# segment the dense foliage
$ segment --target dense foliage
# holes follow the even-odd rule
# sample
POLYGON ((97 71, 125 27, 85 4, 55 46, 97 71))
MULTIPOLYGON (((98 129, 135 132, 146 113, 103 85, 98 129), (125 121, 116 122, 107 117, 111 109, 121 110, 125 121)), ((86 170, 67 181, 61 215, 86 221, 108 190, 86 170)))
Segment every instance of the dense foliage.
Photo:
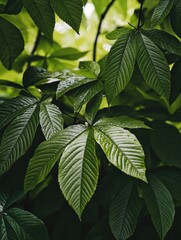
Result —
MULTIPOLYGON (((181 0, 136 1, 110 0, 92 0, 92 2, 80 0, 0 0, 0 53, 1 67, 0 92, 1 96, 0 115, 0 240, 59 240, 82 240, 167 239, 165 240, 181 239, 180 223, 181 219, 181 109, 181 0), (54 27, 59 18, 68 24, 77 34, 81 25, 85 25, 85 17, 83 13, 88 3, 95 8, 97 15, 97 29, 92 51, 93 55, 92 62, 88 50, 81 51, 74 45, 64 47, 55 40, 54 27), (102 31, 103 23, 110 12, 112 19, 114 13, 119 17, 117 10, 121 9, 119 16, 130 20, 118 25, 108 31, 102 31), (112 47, 107 53, 97 53, 102 35, 108 39, 112 47), (38 32, 33 44, 31 32, 26 32, 30 25, 36 26, 38 32)), ((87 31, 88 38, 92 38, 91 33, 87 31)))

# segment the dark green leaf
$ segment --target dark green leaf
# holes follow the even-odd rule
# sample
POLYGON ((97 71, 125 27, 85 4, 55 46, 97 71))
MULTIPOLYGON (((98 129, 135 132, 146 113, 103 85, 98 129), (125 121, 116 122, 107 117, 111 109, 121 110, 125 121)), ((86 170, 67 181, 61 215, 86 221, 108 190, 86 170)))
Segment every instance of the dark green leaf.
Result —
POLYGON ((48 173, 49 173, 56 162, 60 157, 65 147, 75 138, 85 130, 85 127, 82 125, 73 125, 59 132, 54 136, 50 139, 41 143, 38 147, 35 152, 35 154, 31 160, 30 160, 25 179, 25 181, 24 185, 25 191, 29 191, 35 188, 36 185, 44 180, 48 173))
POLYGON ((46 37, 52 39, 53 32, 55 23, 55 18, 54 13, 51 7, 49 0, 24 0, 24 6, 37 26, 40 30, 40 31, 44 33, 46 37))
POLYGON ((174 3, 173 7, 171 11, 171 15, 170 17, 171 21, 171 25, 175 33, 181 38, 181 1, 179 0, 175 0, 174 3))
POLYGON ((90 200, 96 189, 99 171, 98 166, 98 160, 96 156, 95 149, 95 141, 93 135, 93 129, 88 129, 90 130, 85 131, 77 137, 66 147, 60 160, 59 167, 59 181, 60 187, 65 197, 69 203, 75 211, 80 219, 84 209, 86 205, 90 200))
POLYGON ((108 55, 106 64, 105 69, 105 73, 104 77, 105 81, 105 86, 106 94, 109 104, 113 99, 113 98, 119 94, 126 86, 130 80, 134 69, 134 67, 136 56, 136 47, 134 39, 134 34, 133 32, 122 35, 119 39, 118 39, 111 49, 109 54, 108 55))
POLYGON ((143 189, 144 198, 148 209, 151 215, 152 220, 155 227, 159 235, 161 240, 163 240, 168 231, 171 227, 173 223, 175 211, 172 197, 170 193, 163 183, 158 179, 152 176, 151 178, 151 176, 147 179, 149 179, 149 184, 144 184, 143 189))
POLYGON ((32 143, 33 140, 36 132, 37 127, 39 123, 39 106, 34 106, 29 108, 21 115, 15 118, 8 127, 5 131, 2 139, 2 143, 0 147, 0 175, 4 174, 13 164, 16 160, 20 158, 28 149, 32 143))
POLYGON ((24 41, 20 31, 19 31, 17 27, 16 27, 11 23, 5 19, 1 17, 0 18, 0 59, 5 67, 10 70, 12 67, 12 65, 17 56, 23 51, 24 47, 24 41))
POLYGON ((174 1, 175 0, 160 0, 159 4, 158 4, 154 10, 151 20, 151 26, 154 27, 157 25, 161 24, 165 18, 169 13, 173 5, 174 1))
POLYGON ((82 16, 83 8, 82 0, 51 0, 51 4, 54 10, 60 18, 68 24, 78 33, 79 31, 81 20, 82 16))
POLYGON ((7 86, 19 89, 23 89, 22 85, 19 84, 11 81, 7 80, 0 79, 0 85, 5 86, 7 86))
POLYGON ((93 61, 81 61, 79 64, 79 68, 81 69, 85 69, 93 73, 97 76, 99 75, 100 71, 100 67, 98 63, 93 61))
POLYGON ((4 13, 9 14, 15 14, 15 15, 21 12, 21 11, 23 7, 23 0, 8 0, 6 4, 4 9, 4 13))
POLYGON ((119 38, 126 33, 130 33, 131 31, 131 29, 122 27, 120 28, 119 28, 111 32, 106 35, 106 38, 110 40, 114 40, 119 38))
POLYGON ((97 111, 98 111, 102 101, 102 92, 96 95, 87 103, 85 113, 85 117, 89 124, 92 124, 94 120, 94 118, 96 115, 97 111))
POLYGON ((112 231, 114 235, 117 240, 123 240, 127 239, 134 233, 141 208, 141 200, 138 196, 137 190, 135 185, 132 179, 129 179, 123 188, 120 188, 116 196, 113 200, 110 207, 109 214, 109 221, 112 231))
POLYGON ((163 54, 159 48, 148 38, 142 34, 139 33, 137 38, 138 48, 138 53, 137 57, 138 63, 139 68, 147 84, 152 88, 159 94, 161 95, 167 100, 169 99, 170 91, 170 74, 169 67, 163 54))
POLYGON ((181 96, 181 83, 180 79, 181 73, 181 60, 179 60, 179 61, 175 63, 172 69, 171 74, 171 95, 170 100, 172 104, 176 99, 177 99, 180 94, 181 96))

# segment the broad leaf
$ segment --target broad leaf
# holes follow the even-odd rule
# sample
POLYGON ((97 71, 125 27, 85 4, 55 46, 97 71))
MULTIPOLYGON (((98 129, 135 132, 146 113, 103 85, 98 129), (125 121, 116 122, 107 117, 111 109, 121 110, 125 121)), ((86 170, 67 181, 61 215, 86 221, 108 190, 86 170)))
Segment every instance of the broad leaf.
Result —
POLYGON ((100 72, 100 67, 98 63, 94 61, 81 61, 79 64, 79 68, 81 69, 85 69, 93 73, 94 74, 96 75, 94 76, 98 76, 100 72))
POLYGON ((171 25, 175 33, 181 38, 181 1, 179 0, 175 0, 174 3, 173 7, 171 11, 171 17, 170 15, 171 25))
POLYGON ((12 208, 7 210, 6 209, 5 215, 4 213, 3 220, 5 229, 3 239, 6 240, 13 240, 17 239, 26 240, 38 240, 42 239, 43 240, 47 240, 49 239, 47 231, 42 221, 36 217, 31 213, 17 208, 12 208))
POLYGON ((81 21, 82 17, 83 7, 82 0, 51 0, 51 4, 54 10, 60 18, 68 24, 78 33, 79 31, 81 21))
POLYGON ((23 7, 23 0, 8 0, 6 4, 4 9, 4 13, 9 14, 18 14, 20 11, 21 13, 21 11, 23 7))
POLYGON ((145 175, 144 153, 142 147, 137 139, 133 134, 126 130, 122 128, 115 126, 108 125, 106 126, 95 126, 94 128, 94 132, 95 138, 97 142, 101 147, 105 153, 109 161, 115 166, 127 174, 147 182, 145 175))
POLYGON ((141 200, 138 196, 137 190, 135 185, 132 179, 129 179, 125 185, 124 187, 120 188, 116 196, 113 200, 110 207, 109 214, 109 221, 112 231, 114 235, 117 240, 123 240, 127 239, 134 233, 141 208, 141 200))
POLYGON ((60 187, 65 197, 69 203, 75 211, 80 219, 84 209, 86 205, 89 201, 94 193, 96 189, 98 177, 98 160, 96 156, 95 149, 95 141, 93 135, 93 129, 88 129, 90 130, 85 131, 71 142, 65 149, 59 163, 59 181, 60 187))
POLYGON ((125 128, 129 128, 133 129, 138 128, 148 128, 149 130, 149 127, 145 125, 142 121, 138 120, 125 116, 121 116, 119 117, 104 117, 97 121, 94 125, 95 126, 109 126, 109 125, 117 127, 125 128))
POLYGON ((151 215, 152 220, 155 227, 159 235, 161 240, 164 239, 164 238, 168 231, 171 227, 173 223, 175 211, 172 197, 170 193, 163 183, 158 179, 152 176, 151 178, 151 176, 147 179, 149 179, 149 184, 144 184, 143 187, 143 192, 145 201, 148 209, 151 215))
POLYGON ((69 47, 67 48, 61 48, 58 50, 50 54, 52 55, 49 56, 50 60, 52 58, 58 58, 68 60, 76 60, 84 56, 89 52, 86 51, 82 52, 81 53, 78 49, 69 47))
POLYGON ((5 67, 10 70, 14 61, 20 54, 23 51, 24 47, 24 41, 20 31, 19 31, 17 27, 5 19, 1 17, 0 18, 0 59, 5 67))
POLYGON ((74 105, 74 112, 78 112, 84 104, 91 100, 95 95, 102 91, 102 82, 100 81, 95 81, 97 82, 90 83, 86 85, 79 89, 79 90, 75 98, 74 105))
POLYGON ((40 30, 40 31, 44 33, 46 37, 52 39, 53 32, 55 23, 55 20, 54 13, 50 5, 50 2, 46 0, 24 0, 24 6, 31 17, 37 26, 40 30))
POLYGON ((20 158, 28 149, 32 143, 33 140, 36 132, 37 127, 39 123, 39 106, 34 105, 36 106, 31 107, 28 109, 21 115, 15 118, 8 127, 5 131, 2 139, 2 143, 0 147, 0 175, 1 175, 7 171, 13 164, 16 160, 20 158))
POLYGON ((175 0, 160 0, 159 4, 158 4, 154 10, 151 20, 151 26, 154 27, 157 25, 161 24, 165 18, 169 13, 173 5, 174 1, 175 0))
POLYGON ((161 95, 167 100, 169 99, 170 91, 170 74, 169 67, 163 54, 159 48, 148 38, 142 34, 139 33, 137 36, 138 50, 137 59, 139 68, 147 84, 152 88, 159 94, 161 95))
POLYGON ((173 67, 171 73, 171 95, 170 100, 172 104, 179 96, 180 94, 181 96, 181 83, 180 79, 181 73, 181 60, 180 60, 176 62, 173 67))
POLYGON ((61 80, 59 84, 57 89, 56 96, 58 98, 65 94, 67 92, 73 89, 90 82, 95 81, 95 79, 84 77, 86 76, 81 76, 74 74, 71 75, 73 76, 68 77, 63 80, 61 80))
POLYGON ((126 33, 130 33, 131 31, 131 29, 123 27, 119 28, 115 30, 114 30, 106 35, 106 38, 110 40, 115 40, 119 38, 126 33))
POLYGON ((1 104, 0 105, 0 129, 4 127, 6 125, 17 116, 24 112, 26 109, 32 106, 36 103, 36 99, 27 97, 23 97, 22 96, 15 98, 6 100, 6 101, 1 104))
POLYGON ((166 32, 159 30, 154 29, 152 30, 142 30, 142 33, 149 38, 153 42, 158 46, 161 48, 166 50, 170 53, 172 53, 181 56, 181 43, 177 38, 170 34, 166 32))
POLYGON ((106 64, 105 69, 105 73, 104 77, 105 81, 105 89, 107 98, 109 103, 113 100, 113 98, 119 94, 126 86, 130 80, 134 69, 134 67, 136 56, 136 47, 134 39, 134 34, 133 32, 122 35, 119 39, 118 39, 111 49, 109 54, 108 55, 106 64))
POLYGON ((63 125, 64 119, 63 121, 62 115, 59 109, 56 105, 52 104, 46 104, 42 103, 40 106, 40 124, 45 137, 47 139, 51 138, 54 134, 58 132, 58 131, 63 129, 63 125))
POLYGON ((102 93, 103 92, 99 93, 96 95, 87 103, 85 113, 85 117, 89 124, 92 124, 94 120, 94 118, 96 115, 98 110, 99 110, 102 100, 102 93))
POLYGON ((74 125, 76 126, 71 126, 59 132, 49 140, 42 142, 38 147, 35 152, 35 155, 30 160, 25 179, 25 181, 24 185, 25 191, 29 191, 35 188, 35 187, 38 183, 42 182, 51 170, 54 165, 59 158, 63 151, 66 146, 75 138, 79 135, 86 129, 83 125, 74 125))

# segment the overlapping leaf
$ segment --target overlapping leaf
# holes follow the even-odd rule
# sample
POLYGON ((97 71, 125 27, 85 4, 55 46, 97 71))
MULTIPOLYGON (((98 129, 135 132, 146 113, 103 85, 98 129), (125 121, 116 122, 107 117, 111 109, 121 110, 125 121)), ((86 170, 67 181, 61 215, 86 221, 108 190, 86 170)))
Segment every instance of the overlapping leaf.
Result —
POLYGON ((135 33, 131 32, 123 35, 118 39, 111 49, 109 54, 108 55, 106 64, 105 68, 106 68, 104 77, 105 81, 105 86, 106 94, 109 104, 113 99, 113 98, 119 94, 126 86, 130 80, 134 69, 134 67, 136 56, 136 48, 134 38, 134 34, 135 33))
POLYGON ((52 104, 46 104, 42 103, 40 106, 40 124, 43 132, 46 138, 46 139, 50 139, 54 134, 58 132, 58 131, 63 129, 63 125, 64 119, 63 121, 62 115, 59 109, 56 105, 52 104))
POLYGON ((179 0, 175 0, 174 3, 173 7, 171 11, 171 18, 170 16, 171 21, 171 25, 175 33, 181 38, 181 1, 179 0))
POLYGON ((112 231, 114 235, 117 240, 123 240, 127 239, 133 234, 136 227, 137 221, 141 208, 141 200, 138 196, 137 190, 133 180, 129 179, 123 188, 120 188, 116 196, 113 200, 110 207, 109 214, 109 221, 112 231))
POLYGON ((21 13, 21 11, 23 7, 23 0, 8 0, 5 6, 4 11, 6 14, 18 14, 20 11, 21 13))
POLYGON ((167 100, 169 99, 170 91, 170 74, 169 67, 163 54, 159 48, 148 38, 139 32, 137 36, 138 50, 137 59, 139 68, 147 84, 152 88, 159 94, 161 95, 167 100))
POLYGON ((102 93, 99 93, 96 95, 87 103, 85 113, 85 117, 88 122, 88 123, 92 124, 95 116, 97 114, 97 110, 98 111, 102 101, 102 93))
POLYGON ((1 17, 0 18, 0 59, 5 67, 10 70, 14 61, 17 57, 23 51, 24 47, 24 41, 20 31, 19 31, 17 27, 5 19, 1 17))
POLYGON ((45 34, 45 36, 51 39, 52 39, 53 32, 54 28, 55 20, 54 13, 52 9, 49 1, 45 0, 24 0, 24 6, 31 17, 40 30, 41 31, 45 34))
POLYGON ((148 184, 143 186, 143 192, 145 201, 148 209, 151 215, 152 220, 155 227, 159 235, 161 240, 164 239, 164 238, 168 231, 171 227, 173 223, 175 211, 172 197, 169 191, 168 190, 160 180, 152 176, 152 178, 150 175, 149 180, 149 186, 148 184))
POLYGON ((27 191, 32 190, 37 184, 43 181, 61 155, 64 149, 74 138, 80 134, 86 129, 83 125, 75 125, 67 128, 59 132, 49 140, 42 142, 38 147, 35 152, 35 154, 32 159, 30 159, 29 165, 27 171, 25 179, 24 187, 26 192, 27 191))
POLYGON ((85 131, 76 138, 66 147, 60 160, 59 169, 59 181, 60 187, 65 197, 69 203, 75 211, 80 218, 83 211, 86 205, 89 201, 94 193, 97 184, 98 176, 98 161, 95 152, 95 141, 93 137, 93 133, 92 129, 88 129, 90 130, 85 131))
POLYGON ((0 176, 4 173, 12 166, 14 162, 18 159, 27 151, 31 144, 34 138, 38 124, 39 124, 39 106, 34 106, 29 108, 21 115, 15 118, 8 127, 5 131, 2 139, 2 143, 0 147, 0 176))
POLYGON ((51 0, 51 4, 54 10, 60 18, 68 24, 78 33, 82 17, 83 7, 82 0, 51 0))
POLYGON ((169 13, 173 5, 174 1, 175 0, 160 0, 159 4, 158 4, 154 10, 151 21, 151 26, 154 27, 159 24, 162 23, 165 18, 169 13))
POLYGON ((145 173, 144 154, 143 150, 141 145, 137 139, 133 134, 126 130, 122 128, 115 126, 108 125, 106 126, 95 126, 94 128, 94 132, 95 138, 98 143, 101 147, 105 153, 109 161, 118 168, 127 174, 140 179, 144 181, 146 181, 145 173))

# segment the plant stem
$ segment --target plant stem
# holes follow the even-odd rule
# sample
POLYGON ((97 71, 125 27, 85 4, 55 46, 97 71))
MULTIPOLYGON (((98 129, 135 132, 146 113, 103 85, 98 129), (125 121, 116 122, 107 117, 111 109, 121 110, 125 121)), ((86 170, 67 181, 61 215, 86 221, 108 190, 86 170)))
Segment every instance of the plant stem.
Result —
POLYGON ((137 28, 138 30, 140 28, 141 24, 142 13, 143 7, 143 1, 141 1, 140 5, 141 3, 139 14, 139 18, 137 28))
POLYGON ((104 12, 101 14, 99 23, 95 39, 93 47, 93 61, 96 61, 97 47, 98 38, 100 34, 103 21, 106 16, 106 15, 111 7, 115 1, 116 0, 112 0, 107 6, 104 12))

